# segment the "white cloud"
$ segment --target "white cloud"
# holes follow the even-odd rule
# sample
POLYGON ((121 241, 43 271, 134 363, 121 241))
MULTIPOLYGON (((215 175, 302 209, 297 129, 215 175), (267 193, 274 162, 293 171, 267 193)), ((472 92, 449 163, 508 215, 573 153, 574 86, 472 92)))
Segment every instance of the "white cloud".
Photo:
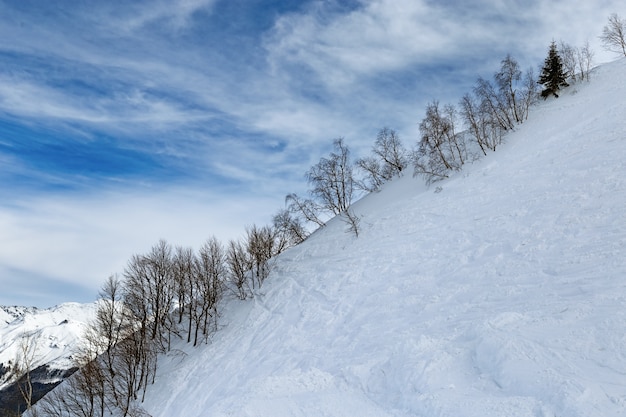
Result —
POLYGON ((133 11, 123 18, 118 24, 125 32, 134 32, 154 23, 158 24, 163 21, 172 26, 173 29, 179 30, 188 25, 191 17, 198 11, 209 11, 217 0, 176 0, 174 1, 153 1, 141 3, 136 7, 129 9, 133 11))
POLYGON ((0 76, 0 109, 7 113, 21 117, 64 123, 77 122, 109 131, 150 131, 176 128, 182 125, 210 119, 209 113, 182 107, 184 104, 171 99, 149 95, 144 91, 135 88, 129 91, 119 92, 104 96, 84 96, 69 89, 55 88, 32 79, 0 76))
MULTIPOLYGON (((23 198, 13 207, 0 207, 0 265, 4 271, 20 271, 22 275, 41 277, 75 286, 91 288, 94 296, 104 279, 112 273, 121 273, 131 255, 148 251, 161 237, 174 245, 192 246, 196 249, 212 234, 224 241, 243 235, 245 224, 267 224, 276 208, 274 198, 265 198, 259 195, 242 196, 236 199, 207 191, 172 189, 140 193, 113 192, 90 196, 78 196, 23 198)), ((12 276, 0 276, 0 287, 10 281, 12 276)), ((72 301, 72 294, 68 294, 68 301, 72 301)))
POLYGON ((522 54, 533 59, 546 48, 551 38, 561 38, 575 44, 582 44, 587 39, 593 40, 599 34, 609 12, 622 3, 615 1, 594 2, 582 1, 522 1, 512 0, 490 1, 478 0, 462 2, 373 0, 364 2, 362 7, 345 14, 332 14, 320 4, 306 13, 286 15, 279 19, 266 43, 272 67, 279 70, 290 63, 301 64, 313 70, 321 80, 334 87, 353 82, 362 82, 364 77, 373 76, 382 72, 404 70, 411 66, 454 61, 461 65, 469 56, 488 58, 498 51, 522 54))
POLYGON ((282 16, 277 22, 272 35, 266 44, 274 68, 283 68, 283 62, 296 62, 311 68, 328 84, 337 85, 358 80, 362 76, 372 76, 385 71, 405 70, 409 66, 428 63, 441 58, 449 59, 464 50, 468 43, 495 36, 493 27, 488 30, 477 27, 467 32, 472 23, 453 14, 447 9, 438 4, 425 1, 404 1, 378 0, 365 3, 364 7, 346 14, 326 16, 323 9, 313 13, 282 16))

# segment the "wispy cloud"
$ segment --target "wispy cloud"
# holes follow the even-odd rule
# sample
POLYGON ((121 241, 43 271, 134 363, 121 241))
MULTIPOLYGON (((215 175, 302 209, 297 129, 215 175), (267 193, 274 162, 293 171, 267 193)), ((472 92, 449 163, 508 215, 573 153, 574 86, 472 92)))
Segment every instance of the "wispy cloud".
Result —
POLYGON ((115 23, 115 27, 123 29, 126 33, 132 33, 145 28, 149 25, 155 24, 160 25, 164 23, 171 26, 172 30, 181 30, 188 26, 195 13, 202 12, 209 12, 216 0, 177 0, 175 1, 157 1, 147 2, 131 5, 130 12, 121 18, 115 19, 115 13, 120 9, 115 6, 115 12, 110 12, 111 21, 115 23))
POLYGON ((490 70, 476 65, 478 61, 492 63, 506 53, 523 54, 525 58, 534 58, 543 53, 547 42, 554 38, 577 44, 596 37, 605 21, 607 13, 616 6, 616 2, 591 3, 582 1, 492 1, 476 0, 463 2, 422 0, 402 2, 391 0, 363 1, 363 6, 344 14, 333 14, 331 10, 315 2, 309 12, 281 16, 266 42, 272 67, 278 71, 290 68, 288 64, 300 65, 312 71, 321 81, 332 87, 353 83, 391 71, 405 71, 416 66, 431 67, 435 64, 447 64, 462 68, 470 60, 474 70, 490 70), (584 22, 583 26, 572 31, 572 22, 584 22))
POLYGON ((157 94, 151 95, 148 91, 132 88, 128 91, 116 91, 104 96, 94 94, 87 96, 67 89, 63 90, 47 85, 39 83, 35 80, 17 79, 13 77, 0 77, 0 105, 10 115, 66 124, 78 123, 113 132, 120 131, 137 126, 146 131, 155 131, 208 120, 210 115, 199 110, 184 108, 180 103, 157 94))
POLYGON ((303 172, 330 149, 332 138, 344 136, 356 155, 369 149, 380 127, 396 128, 409 147, 414 143, 425 103, 433 99, 455 102, 480 76, 489 76, 508 52, 525 66, 541 64, 552 38, 579 45, 589 39, 599 61, 613 58, 603 53, 597 40, 609 12, 626 13, 621 1, 476 0, 464 1, 404 0, 237 2, 213 0, 73 2, 60 0, 52 2, 3 2, 0 29, 0 182, 0 222, 0 273, 56 279, 80 286, 80 271, 97 270, 89 280, 101 279, 132 253, 163 237, 182 243, 196 241, 210 233, 236 236, 246 223, 266 221, 282 205, 285 193, 304 190, 303 172), (103 251, 96 260, 92 248, 103 251))
MULTIPOLYGON (((214 235, 224 241, 244 233, 244 218, 250 223, 265 223, 266 213, 275 209, 275 202, 259 193, 234 199, 228 195, 209 190, 185 189, 173 189, 112 191, 98 194, 36 197, 22 197, 11 206, 0 209, 0 280, 4 285, 14 285, 24 279, 23 285, 27 287, 45 280, 64 284, 54 296, 55 302, 64 301, 59 297, 66 295, 66 301, 74 300, 71 293, 62 294, 70 288, 83 302, 86 295, 95 296, 96 290, 108 275, 122 272, 131 254, 147 252, 161 237, 173 244, 197 248, 209 237, 214 235), (90 288, 93 294, 86 294, 85 288, 90 288)), ((19 288, 3 291, 0 304, 25 302, 26 297, 13 301, 7 299, 8 294, 21 292, 19 288)))

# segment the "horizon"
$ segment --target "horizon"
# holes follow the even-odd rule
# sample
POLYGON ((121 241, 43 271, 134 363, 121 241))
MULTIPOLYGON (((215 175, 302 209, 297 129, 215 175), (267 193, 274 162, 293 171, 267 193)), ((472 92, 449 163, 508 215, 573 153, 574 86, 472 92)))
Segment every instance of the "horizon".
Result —
POLYGON ((63 1, 41 4, 3 2, 0 84, 0 225, 0 304, 49 307, 62 302, 91 302, 108 275, 121 272, 132 254, 145 252, 162 237, 172 244, 197 247, 213 234, 222 240, 240 237, 246 225, 269 223, 289 192, 305 193, 304 172, 331 149, 333 138, 343 137, 355 156, 368 152, 382 126, 397 130, 407 149, 414 145, 425 105, 432 100, 456 104, 480 76, 491 77, 507 53, 517 59, 523 69, 542 65, 552 39, 578 46, 589 40, 597 65, 620 57, 603 49, 598 38, 610 13, 626 14, 622 2, 608 1, 599 6, 588 2, 535 1, 531 5, 514 2, 348 1, 262 1, 183 0, 175 2, 104 2, 82 6, 63 1))

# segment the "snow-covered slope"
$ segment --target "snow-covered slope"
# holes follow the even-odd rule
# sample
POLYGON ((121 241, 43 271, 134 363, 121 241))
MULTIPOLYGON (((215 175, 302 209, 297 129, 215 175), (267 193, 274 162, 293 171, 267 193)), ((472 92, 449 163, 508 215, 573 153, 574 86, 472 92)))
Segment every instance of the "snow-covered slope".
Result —
MULTIPOLYGON (((426 187, 421 180, 405 176, 355 204, 354 212, 362 217, 360 237, 346 233, 347 225, 338 219, 277 259, 272 273, 253 300, 228 302, 222 316, 222 326, 209 344, 196 348, 180 341, 160 363, 156 384, 149 388, 144 407, 153 417, 240 416, 304 416, 597 417, 626 416, 626 59, 595 69, 591 83, 578 84, 533 109, 528 121, 507 137, 507 145, 448 180, 426 187)), ((96 305, 65 304, 47 311, 0 307, 0 364, 14 358, 23 332, 38 334, 38 361, 63 368, 96 305)))
POLYGON ((605 417, 626 415, 626 59, 597 68, 590 83, 579 84, 539 105, 500 150, 448 180, 426 189, 419 180, 406 176, 354 205, 355 212, 362 217, 360 238, 345 233, 346 225, 336 219, 301 245, 280 256, 261 293, 251 301, 229 303, 222 319, 224 326, 208 345, 195 349, 181 342, 161 363, 156 384, 149 389, 145 407, 154 417, 237 416, 347 416, 605 417))
MULTIPOLYGON (((32 370, 45 364, 52 370, 66 370, 72 368, 71 357, 79 340, 82 336, 86 325, 95 315, 96 303, 88 304, 67 303, 48 309, 42 309, 19 307, 8 307, 0 306, 0 365, 8 369, 19 355, 23 356, 22 347, 22 341, 26 336, 30 340, 33 363, 32 370)), ((8 374, 0 374, 0 391, 12 382, 8 374)), ((49 379, 48 383, 55 382, 49 379)))

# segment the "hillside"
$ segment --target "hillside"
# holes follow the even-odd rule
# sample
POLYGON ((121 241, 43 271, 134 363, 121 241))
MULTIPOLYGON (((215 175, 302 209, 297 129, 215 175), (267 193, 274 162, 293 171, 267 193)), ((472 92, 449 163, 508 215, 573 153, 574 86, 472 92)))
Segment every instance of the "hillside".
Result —
POLYGON ((358 239, 345 232, 347 225, 335 219, 301 245, 280 255, 261 293, 251 301, 229 303, 222 317, 223 326, 209 345, 194 349, 181 342, 161 363, 156 384, 149 389, 145 407, 153 417, 234 416, 462 416, 605 417, 626 415, 626 166, 626 59, 597 67, 590 82, 569 87, 558 99, 549 99, 534 108, 528 121, 507 137, 507 144, 454 177, 426 189, 420 180, 406 176, 356 203, 353 210, 362 217, 362 232, 358 239))
MULTIPOLYGON (((336 218, 302 244, 279 255, 263 288, 251 301, 228 300, 220 319, 221 327, 208 344, 195 348, 181 341, 160 362, 156 383, 149 388, 144 407, 154 417, 237 416, 302 416, 599 417, 626 416, 626 179, 626 59, 594 69, 591 83, 577 84, 534 108, 528 121, 506 137, 508 144, 449 179, 426 187, 422 180, 406 175, 354 204, 354 212, 362 218, 359 238, 345 232, 348 226, 336 218)), ((43 362, 67 366, 75 338, 95 305, 66 304, 47 311, 0 308, 0 362, 12 359, 23 331, 37 333, 43 362)))

